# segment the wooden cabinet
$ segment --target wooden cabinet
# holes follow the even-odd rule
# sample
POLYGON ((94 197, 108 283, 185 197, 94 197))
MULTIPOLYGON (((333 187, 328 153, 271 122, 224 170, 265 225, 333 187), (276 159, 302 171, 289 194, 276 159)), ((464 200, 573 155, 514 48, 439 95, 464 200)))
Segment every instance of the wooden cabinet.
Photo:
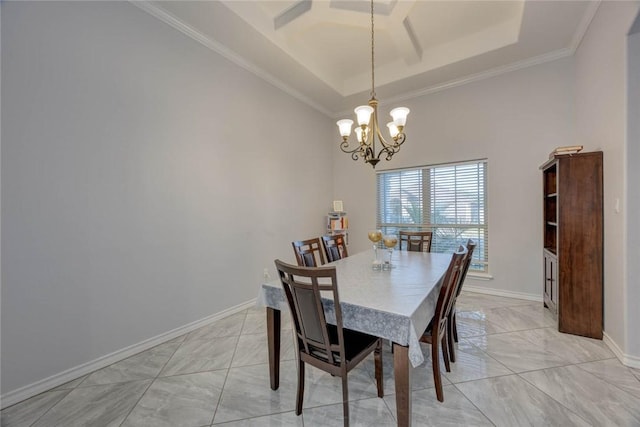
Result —
POLYGON ((603 321, 603 193, 602 152, 556 155, 540 167, 543 172, 543 213, 544 303, 558 319, 558 328, 562 332, 602 339, 603 321))

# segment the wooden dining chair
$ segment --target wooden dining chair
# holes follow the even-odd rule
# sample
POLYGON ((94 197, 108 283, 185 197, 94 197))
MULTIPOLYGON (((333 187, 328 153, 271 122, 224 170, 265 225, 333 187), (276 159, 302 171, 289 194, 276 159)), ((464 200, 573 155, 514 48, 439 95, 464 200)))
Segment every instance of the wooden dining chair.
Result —
POLYGON ((400 242, 399 249, 402 250, 403 248, 403 242, 405 245, 405 249, 408 251, 427 252, 431 251, 432 236, 432 232, 428 231, 400 231, 399 234, 400 242))
POLYGON ((292 244, 298 266, 315 267, 325 264, 323 253, 324 251, 321 242, 319 238, 310 239, 301 241, 293 241, 292 244))
POLYGON ((335 235, 328 235, 322 236, 323 245, 324 245, 327 262, 332 262, 347 257, 348 255, 345 239, 344 235, 340 234, 335 235))
POLYGON ((467 273, 469 269, 474 251, 477 245, 477 243, 470 239, 467 242, 466 247, 468 251, 464 265, 463 265, 459 284, 456 292, 453 298, 452 308, 450 313, 448 322, 450 327, 448 329, 448 338, 450 359, 453 363, 456 361, 455 354, 455 348, 454 343, 458 341, 456 311, 456 304, 458 296, 459 296, 466 278, 467 273))
POLYGON ((419 341, 431 344, 431 350, 432 366, 437 398, 440 402, 444 401, 439 359, 439 350, 442 350, 446 371, 450 373, 450 364, 448 352, 448 334, 447 329, 448 317, 464 263, 468 252, 465 247, 460 246, 458 251, 454 252, 448 268, 444 276, 437 301, 435 313, 431 321, 426 330, 421 337, 419 341))
POLYGON ((275 264, 287 299, 295 330, 296 343, 298 354, 298 384, 296 406, 296 415, 300 415, 302 411, 304 390, 305 368, 306 363, 342 379, 344 427, 349 425, 349 411, 347 374, 371 353, 374 353, 375 374, 378 397, 383 398, 382 339, 363 333, 343 328, 342 315, 338 292, 338 286, 335 267, 298 267, 276 260, 275 264), (321 296, 321 291, 332 292, 336 324, 328 324, 326 320, 324 302, 321 296))

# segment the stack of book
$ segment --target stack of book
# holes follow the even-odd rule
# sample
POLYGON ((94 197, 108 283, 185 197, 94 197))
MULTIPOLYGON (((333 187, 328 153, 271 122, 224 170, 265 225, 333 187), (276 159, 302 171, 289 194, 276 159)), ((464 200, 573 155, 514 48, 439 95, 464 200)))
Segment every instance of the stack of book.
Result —
POLYGON ((348 218, 346 217, 346 213, 342 212, 330 212, 328 218, 329 222, 328 227, 329 231, 333 232, 334 231, 339 231, 348 229, 348 218))
POLYGON ((552 158, 557 155, 572 154, 578 153, 579 152, 583 149, 583 145, 576 145, 572 146, 568 146, 558 147, 550 153, 549 158, 552 158))

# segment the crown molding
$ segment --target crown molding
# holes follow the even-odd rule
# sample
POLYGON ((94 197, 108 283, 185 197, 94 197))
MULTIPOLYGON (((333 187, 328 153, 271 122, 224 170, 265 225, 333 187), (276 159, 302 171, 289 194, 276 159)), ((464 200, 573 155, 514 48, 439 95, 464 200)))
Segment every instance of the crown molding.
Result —
MULTIPOLYGON (((565 48, 506 65, 494 68, 440 84, 429 86, 421 90, 396 96, 396 97, 387 98, 384 102, 378 102, 382 106, 408 100, 449 89, 494 77, 507 73, 550 62, 573 55, 576 50, 569 48, 565 48)), ((350 111, 343 111, 334 116, 335 118, 350 114, 350 111)))
POLYGON ((270 84, 327 116, 332 118, 332 112, 331 112, 305 95, 291 87, 281 80, 249 61, 245 59, 226 47, 185 23, 166 10, 146 0, 141 1, 133 0, 129 0, 129 3, 186 35, 206 47, 270 84))
POLYGON ((574 53, 578 48, 599 8, 602 0, 596 0, 590 3, 582 19, 575 32, 571 42, 570 47, 574 53))

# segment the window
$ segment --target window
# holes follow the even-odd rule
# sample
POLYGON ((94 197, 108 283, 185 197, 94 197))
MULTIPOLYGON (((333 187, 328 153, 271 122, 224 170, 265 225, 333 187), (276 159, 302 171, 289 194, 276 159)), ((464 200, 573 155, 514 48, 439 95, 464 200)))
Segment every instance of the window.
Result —
POLYGON ((452 253, 460 244, 466 244, 467 239, 474 239, 478 244, 470 267, 472 271, 484 273, 488 272, 488 239, 486 189, 487 160, 481 160, 461 163, 447 164, 381 172, 377 172, 377 225, 384 233, 397 234, 400 230, 433 231, 432 252, 452 253))

